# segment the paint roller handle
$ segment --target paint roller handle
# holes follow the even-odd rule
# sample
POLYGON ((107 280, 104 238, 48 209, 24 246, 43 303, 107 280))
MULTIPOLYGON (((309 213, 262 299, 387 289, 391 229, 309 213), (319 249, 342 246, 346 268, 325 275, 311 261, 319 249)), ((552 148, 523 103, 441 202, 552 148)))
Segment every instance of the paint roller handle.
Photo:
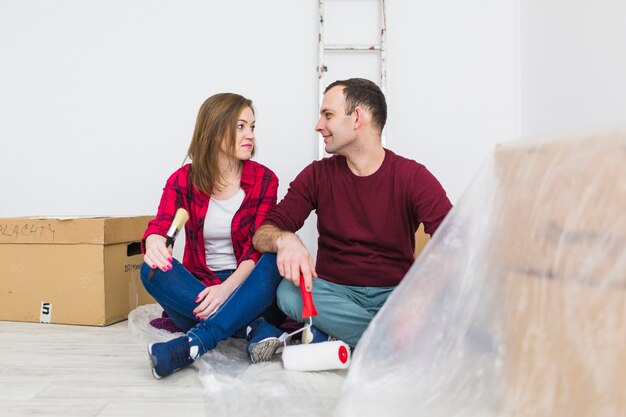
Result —
MULTIPOLYGON (((183 208, 179 208, 176 212, 170 228, 167 233, 166 238, 166 247, 173 245, 180 231, 184 226, 188 220, 189 216, 188 212, 183 208)), ((157 269, 155 268, 149 271, 146 278, 149 282, 153 279, 157 269)))
POLYGON ((303 299, 303 303, 302 318, 309 318, 315 316, 318 314, 314 305, 312 297, 312 292, 306 291, 304 277, 301 273, 300 278, 300 286, 301 294, 303 299))

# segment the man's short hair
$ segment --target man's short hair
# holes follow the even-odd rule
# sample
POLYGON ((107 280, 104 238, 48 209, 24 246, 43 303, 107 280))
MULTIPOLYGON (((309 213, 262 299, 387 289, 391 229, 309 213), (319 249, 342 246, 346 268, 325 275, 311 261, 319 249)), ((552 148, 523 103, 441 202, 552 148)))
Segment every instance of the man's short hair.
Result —
POLYGON ((369 80, 361 78, 353 78, 345 80, 338 80, 332 83, 325 89, 324 94, 332 88, 336 86, 344 86, 343 90, 346 103, 345 114, 350 115, 354 110, 358 106, 366 107, 371 111, 374 125, 382 131, 385 125, 387 116, 387 107, 385 97, 381 90, 376 84, 369 80))

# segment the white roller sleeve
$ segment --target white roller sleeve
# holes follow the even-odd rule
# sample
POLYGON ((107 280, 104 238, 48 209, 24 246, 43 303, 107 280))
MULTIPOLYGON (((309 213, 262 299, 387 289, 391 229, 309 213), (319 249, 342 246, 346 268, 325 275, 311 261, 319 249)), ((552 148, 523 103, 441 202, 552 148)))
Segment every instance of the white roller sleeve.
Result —
POLYGON ((282 357, 284 368, 288 370, 301 371, 320 371, 338 369, 346 369, 350 361, 350 349, 348 345, 341 341, 331 341, 318 343, 287 346, 283 349, 282 357))

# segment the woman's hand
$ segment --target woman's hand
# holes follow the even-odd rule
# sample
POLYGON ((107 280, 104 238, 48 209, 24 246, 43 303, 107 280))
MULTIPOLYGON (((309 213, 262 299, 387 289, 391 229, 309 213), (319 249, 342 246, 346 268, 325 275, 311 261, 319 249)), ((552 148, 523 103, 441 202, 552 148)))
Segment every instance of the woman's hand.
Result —
POLYGON ((146 252, 144 256, 144 262, 153 269, 158 268, 164 271, 166 271, 172 268, 172 247, 166 247, 166 237, 156 234, 151 234, 146 238, 145 249, 146 247, 146 252))
POLYGON ((200 321, 209 317, 216 312, 219 307, 224 303, 236 288, 249 276, 255 265, 254 261, 249 259, 241 262, 233 274, 220 284, 208 287, 201 291, 195 301, 199 305, 192 311, 200 321))
POLYGON ((192 311, 198 319, 203 320, 207 318, 213 314, 226 300, 234 290, 226 281, 221 284, 210 286, 200 292, 196 300, 199 305, 192 311))

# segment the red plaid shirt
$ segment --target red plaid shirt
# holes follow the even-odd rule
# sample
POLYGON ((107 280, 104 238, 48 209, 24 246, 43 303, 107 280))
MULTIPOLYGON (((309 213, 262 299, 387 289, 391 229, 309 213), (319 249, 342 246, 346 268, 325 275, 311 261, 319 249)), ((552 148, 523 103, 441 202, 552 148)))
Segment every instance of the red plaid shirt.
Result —
MULTIPOLYGON (((206 263, 204 238, 203 237, 204 223, 210 200, 209 196, 198 190, 192 184, 189 176, 190 164, 187 164, 172 174, 166 183, 155 219, 148 223, 148 227, 143 237, 143 243, 150 234, 166 235, 177 209, 181 207, 188 211, 189 219, 185 226, 185 243, 183 264, 187 270, 208 286, 220 284, 221 280, 209 269, 206 263)), ((271 208, 276 205, 278 182, 276 175, 269 169, 254 161, 243 161, 241 187, 245 193, 245 197, 232 222, 232 243, 238 266, 244 260, 251 259, 256 263, 261 255, 252 245, 252 239, 255 232, 262 223, 271 208)))

